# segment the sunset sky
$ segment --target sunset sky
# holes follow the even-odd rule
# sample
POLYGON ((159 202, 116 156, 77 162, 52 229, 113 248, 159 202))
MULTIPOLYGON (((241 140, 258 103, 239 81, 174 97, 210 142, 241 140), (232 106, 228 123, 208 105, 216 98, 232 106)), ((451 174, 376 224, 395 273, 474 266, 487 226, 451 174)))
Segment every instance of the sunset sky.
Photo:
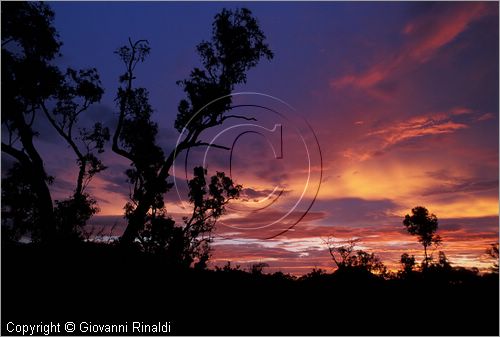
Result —
MULTIPOLYGON (((137 68, 137 83, 149 89, 160 131, 159 140, 166 152, 172 149, 179 135, 173 127, 179 101, 184 95, 176 81, 186 78, 193 67, 199 65, 194 46, 210 36, 212 17, 223 8, 249 7, 259 22, 276 57, 270 61, 263 61, 248 73, 248 83, 237 88, 238 92, 256 92, 278 98, 284 102, 262 95, 237 95, 234 101, 261 104, 282 114, 278 115, 262 109, 240 109, 239 113, 256 118, 264 134, 248 133, 239 139, 233 154, 232 173, 234 180, 244 186, 244 198, 231 206, 218 228, 212 264, 222 264, 229 260, 244 267, 256 262, 267 262, 272 270, 301 274, 317 266, 332 272, 334 266, 322 240, 331 234, 339 239, 360 238, 360 248, 377 253, 390 268, 397 269, 400 254, 408 252, 422 259, 422 249, 415 238, 406 233, 402 223, 404 215, 417 205, 425 206, 438 217, 443 250, 454 265, 488 267, 491 263, 483 253, 488 245, 498 240, 499 96, 498 2, 393 2, 243 3, 221 2, 215 3, 49 2, 55 13, 55 25, 63 42, 62 57, 56 61, 62 67, 97 67, 105 92, 104 99, 90 110, 83 122, 102 121, 113 130, 118 113, 114 100, 122 65, 113 51, 131 39, 149 39, 152 50, 150 57, 137 68), (308 214, 289 231, 272 239, 267 239, 300 219, 314 198, 321 174, 322 180, 318 195, 308 214), (277 124, 283 127, 283 159, 275 159, 268 141, 277 149, 281 146, 278 131, 269 131, 277 124)), ((90 191, 97 197, 101 211, 92 221, 96 226, 125 222, 121 216, 129 194, 124 171, 130 163, 112 153, 109 145, 102 159, 109 168, 92 182, 90 191)), ((41 131, 37 144, 45 155, 48 173, 56 177, 54 192, 58 199, 68 196, 75 181, 76 169, 74 159, 59 137, 41 119, 37 122, 41 131)), ((228 172, 228 154, 222 150, 211 149, 208 154, 209 174, 217 169, 228 172)), ((167 196, 167 208, 178 220, 184 211, 173 189, 167 196)), ((175 172, 181 198, 186 198, 184 169, 182 159, 175 172)), ((253 128, 249 125, 227 132, 217 140, 230 146, 236 132, 253 128)), ((192 151, 188 165, 199 163, 201 151, 192 151)), ((233 123, 206 135, 207 139, 237 124, 233 123)))

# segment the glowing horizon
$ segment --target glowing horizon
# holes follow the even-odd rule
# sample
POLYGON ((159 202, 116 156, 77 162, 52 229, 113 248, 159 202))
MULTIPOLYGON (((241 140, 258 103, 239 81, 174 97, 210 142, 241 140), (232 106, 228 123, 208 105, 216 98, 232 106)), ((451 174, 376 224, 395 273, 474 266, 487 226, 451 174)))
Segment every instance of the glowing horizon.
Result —
MULTIPOLYGON (((399 256, 406 251, 421 261, 423 251, 416 239, 405 232, 402 221, 414 206, 424 206, 441 220, 438 232, 444 240, 441 247, 454 266, 477 267, 484 272, 491 264, 485 255, 488 245, 499 241, 499 163, 498 2, 406 3, 326 3, 245 3, 258 19, 276 56, 271 62, 263 62, 248 74, 248 82, 236 90, 261 92, 280 98, 293 107, 309 124, 318 140, 323 160, 321 188, 309 213, 290 231, 270 240, 263 240, 250 232, 219 225, 218 235, 231 235, 234 240, 216 239, 211 264, 220 266, 228 261, 245 266, 257 262, 268 262, 271 271, 280 270, 294 274, 308 273, 315 267, 332 271, 334 266, 321 238, 330 235, 345 239, 355 237, 361 238, 360 248, 377 254, 390 270, 399 269, 399 256)), ((175 81, 186 77, 197 62, 195 45, 208 37, 212 18, 223 7, 241 7, 241 3, 192 3, 118 4, 54 2, 50 4, 55 10, 55 25, 61 34, 63 58, 56 61, 63 67, 97 67, 105 92, 102 102, 92 108, 85 122, 100 120, 113 131, 116 117, 115 97, 121 66, 113 51, 129 37, 149 39, 152 49, 151 57, 137 69, 138 82, 150 90, 155 119, 159 124, 159 142, 166 152, 172 149, 178 136, 173 127, 178 103, 183 94, 175 81)), ((309 167, 300 140, 294 136, 289 125, 283 125, 283 160, 277 160, 264 139, 248 137, 239 142, 233 168, 234 180, 245 188, 249 202, 264 197, 278 185, 284 193, 273 207, 257 212, 229 211, 222 221, 239 226, 262 226, 288 211, 303 193, 303 203, 286 220, 272 229, 287 228, 315 196, 314 186, 320 174, 317 153, 309 167), (311 186, 302 192, 310 172, 311 186)), ((108 169, 95 177, 88 190, 98 201, 100 213, 91 220, 91 224, 109 227, 117 220, 123 228, 123 207, 128 199, 128 187, 124 172, 130 164, 112 152, 109 143, 102 158, 108 169)), ((41 131, 36 144, 45 157, 47 172, 57 178, 52 189, 56 199, 68 197, 75 180, 76 168, 71 153, 43 121, 36 120, 41 131)), ((167 210, 180 222, 183 211, 174 189, 166 195, 167 210)), ((225 153, 211 150, 210 173, 218 170, 229 171, 225 153)), ((254 116, 269 129, 281 121, 256 109, 246 109, 245 115, 254 116)), ((12 164, 6 155, 2 155, 2 167, 12 164)), ((262 228, 259 233, 262 239, 271 228, 262 228)), ((175 175, 181 182, 184 178, 182 170, 175 175)), ((272 141, 279 144, 275 133, 270 133, 272 141)), ((204 155, 193 150, 193 158, 204 155)), ((181 186, 180 191, 185 198, 186 188, 181 186)))

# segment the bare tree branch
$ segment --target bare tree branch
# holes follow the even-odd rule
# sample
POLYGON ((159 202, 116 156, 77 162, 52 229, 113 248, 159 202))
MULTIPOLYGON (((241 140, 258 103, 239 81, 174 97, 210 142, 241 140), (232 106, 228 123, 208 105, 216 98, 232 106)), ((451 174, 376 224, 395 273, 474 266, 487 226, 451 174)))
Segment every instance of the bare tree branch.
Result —
POLYGON ((237 115, 227 115, 222 118, 221 121, 222 122, 226 120, 231 118, 238 119, 243 119, 249 121, 257 121, 257 119, 252 117, 248 117, 237 115))
POLYGON ((28 156, 21 150, 15 148, 3 142, 2 141, 1 148, 2 152, 4 152, 8 154, 16 159, 23 164, 29 165, 31 162, 28 156))
POLYGON ((190 147, 205 146, 212 147, 226 150, 230 150, 230 148, 225 146, 214 144, 207 143, 205 142, 199 142, 201 141, 197 142, 193 145, 190 147))

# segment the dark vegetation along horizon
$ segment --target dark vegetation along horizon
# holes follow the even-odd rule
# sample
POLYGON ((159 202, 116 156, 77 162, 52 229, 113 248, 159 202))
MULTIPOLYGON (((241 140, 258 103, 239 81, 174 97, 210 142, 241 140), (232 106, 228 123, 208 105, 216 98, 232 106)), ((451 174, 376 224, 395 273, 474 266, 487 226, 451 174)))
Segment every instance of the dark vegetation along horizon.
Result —
POLYGON ((231 93, 235 87, 246 82, 247 73, 264 59, 272 60, 273 54, 257 21, 248 9, 223 10, 214 17, 211 39, 196 46, 202 67, 193 69, 187 78, 178 82, 186 97, 179 102, 175 128, 180 132, 184 129, 186 137, 168 154, 157 144, 158 124, 154 122, 147 89, 137 86, 140 64, 146 61, 151 49, 147 40, 130 40, 116 50, 117 60, 123 63, 124 73, 119 77, 116 99, 117 120, 112 132, 97 120, 91 128, 80 127, 79 119, 94 104, 99 102, 103 93, 97 69, 61 69, 53 64, 62 44, 53 25, 53 12, 47 4, 34 2, 2 2, 2 154, 14 158, 15 164, 2 175, 2 332, 6 334, 5 321, 25 322, 94 320, 102 322, 171 320, 173 334, 342 334, 427 335, 498 334, 498 243, 486 248, 493 261, 491 271, 480 274, 478 270, 452 266, 444 252, 439 251, 438 218, 424 207, 415 207, 402 221, 402 226, 422 244, 424 259, 420 264, 413 255, 402 253, 400 271, 390 273, 376 254, 356 249, 357 239, 343 241, 333 237, 323 239, 336 269, 332 274, 316 268, 301 278, 281 273, 265 273, 266 263, 256 264, 245 270, 228 262, 226 266, 207 269, 215 227, 230 201, 238 198, 242 187, 221 171, 209 177, 206 168, 196 167, 188 184, 192 215, 177 224, 167 213, 164 196, 172 187, 169 177, 176 156, 192 148, 212 146, 201 140, 202 133, 231 119, 249 119, 231 113, 231 93), (120 239, 107 243, 92 242, 85 231, 88 220, 98 212, 97 201, 88 188, 94 177, 107 168, 102 154, 108 141, 114 151, 131 165, 124 173, 130 186, 130 201, 123 207, 127 226, 120 239), (44 118, 72 151, 78 174, 71 194, 66 200, 53 200, 50 187, 55 178, 46 170, 35 140, 39 133, 33 125, 37 118, 44 118), (224 97, 199 114, 200 108, 219 97, 224 97))

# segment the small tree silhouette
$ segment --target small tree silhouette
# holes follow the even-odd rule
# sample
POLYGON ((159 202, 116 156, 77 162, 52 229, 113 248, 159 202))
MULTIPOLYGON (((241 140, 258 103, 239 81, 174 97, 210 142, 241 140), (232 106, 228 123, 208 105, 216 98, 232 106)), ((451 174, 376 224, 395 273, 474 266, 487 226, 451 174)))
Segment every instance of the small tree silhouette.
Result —
POLYGON ((441 242, 440 236, 435 234, 438 228, 438 218, 433 214, 429 214, 429 211, 424 207, 418 206, 412 209, 412 215, 406 215, 403 223, 407 230, 410 234, 418 237, 418 241, 424 246, 424 259, 423 263, 424 269, 428 267, 430 259, 427 249, 433 245, 438 246, 441 242))
POLYGON ((378 257, 373 253, 369 253, 362 250, 355 250, 355 246, 361 240, 357 239, 350 239, 342 242, 336 242, 332 236, 322 241, 327 245, 330 254, 338 269, 337 270, 341 272, 346 271, 361 271, 383 275, 386 273, 387 269, 378 257))
POLYGON ((253 275, 262 275, 263 273, 264 268, 270 267, 268 266, 270 265, 264 262, 260 262, 258 263, 252 264, 250 268, 249 267, 249 272, 253 275))
POLYGON ((357 239, 350 239, 342 241, 336 241, 333 236, 329 236, 328 238, 323 240, 323 242, 327 247, 332 258, 338 269, 346 267, 348 263, 349 258, 354 251, 356 244, 361 240, 357 239))
POLYGON ((410 275, 413 271, 415 264, 415 257, 412 255, 411 257, 409 254, 405 253, 401 255, 400 263, 401 262, 403 268, 403 272, 406 276, 410 275))
POLYGON ((349 268, 364 271, 368 271, 368 272, 380 275, 385 275, 387 270, 385 266, 379 258, 373 253, 369 253, 362 250, 357 250, 355 255, 353 255, 348 258, 347 265, 349 268))
POLYGON ((438 269, 442 271, 450 271, 452 268, 450 260, 448 259, 446 255, 443 251, 439 251, 438 254, 438 259, 437 263, 434 263, 433 266, 438 269))
POLYGON ((493 244, 492 243, 490 247, 486 249, 486 252, 489 256, 491 258, 494 260, 493 263, 492 267, 490 268, 493 273, 499 273, 499 242, 493 244))

